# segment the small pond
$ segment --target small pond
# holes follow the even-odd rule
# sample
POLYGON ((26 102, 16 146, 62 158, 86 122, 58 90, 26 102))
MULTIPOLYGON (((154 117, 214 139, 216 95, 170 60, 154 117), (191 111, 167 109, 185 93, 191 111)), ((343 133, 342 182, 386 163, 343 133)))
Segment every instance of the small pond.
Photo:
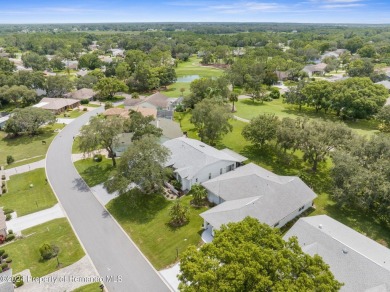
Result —
POLYGON ((185 75, 187 76, 178 77, 176 82, 189 83, 195 80, 200 78, 200 76, 198 75, 185 75))

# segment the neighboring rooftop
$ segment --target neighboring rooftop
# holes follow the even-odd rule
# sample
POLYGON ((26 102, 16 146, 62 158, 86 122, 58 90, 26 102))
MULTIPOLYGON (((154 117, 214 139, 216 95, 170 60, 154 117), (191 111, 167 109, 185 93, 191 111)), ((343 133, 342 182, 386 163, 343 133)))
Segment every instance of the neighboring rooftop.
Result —
POLYGON ((207 181, 202 184, 209 192, 223 199, 225 202, 201 214, 202 217, 214 227, 218 229, 223 224, 240 221, 249 216, 256 218, 261 222, 265 223, 272 226, 288 216, 301 207, 313 201, 317 196, 299 177, 291 176, 279 176, 255 164, 251 163, 207 181), (248 198, 251 198, 250 204, 246 203, 248 198))
POLYGON ((220 161, 244 162, 247 158, 243 157, 239 159, 221 150, 212 147, 200 141, 184 137, 180 137, 166 142, 163 144, 172 152, 166 166, 173 166, 182 178, 186 178, 191 179, 202 169, 208 165, 213 164, 220 161))
POLYGON ((303 251, 311 255, 319 254, 330 267, 337 280, 346 284, 341 289, 341 291, 368 291, 383 292, 390 291, 390 250, 376 242, 359 233, 339 222, 325 215, 321 215, 310 217, 302 218, 288 231, 284 237, 285 239, 296 236, 303 251))
POLYGON ((76 91, 72 92, 71 92, 65 95, 67 96, 74 99, 81 100, 87 99, 90 100, 97 94, 93 89, 87 88, 83 88, 76 91))
POLYGON ((50 110, 59 110, 68 107, 70 107, 80 102, 78 100, 67 98, 44 98, 38 103, 32 107, 36 107, 45 109, 50 110))
POLYGON ((140 98, 136 99, 127 99, 124 101, 124 105, 130 107, 136 107, 134 106, 143 107, 154 107, 158 109, 160 108, 163 109, 168 107, 170 100, 168 97, 159 92, 158 92, 154 94, 146 97, 144 96, 140 96, 140 98))

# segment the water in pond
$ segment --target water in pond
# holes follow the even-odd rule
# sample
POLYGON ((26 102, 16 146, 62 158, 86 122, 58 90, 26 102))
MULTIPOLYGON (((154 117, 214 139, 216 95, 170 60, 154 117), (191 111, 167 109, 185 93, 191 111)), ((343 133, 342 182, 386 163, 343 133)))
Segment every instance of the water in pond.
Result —
POLYGON ((178 77, 176 82, 189 83, 195 80, 200 78, 200 76, 198 75, 185 75, 187 76, 178 77))

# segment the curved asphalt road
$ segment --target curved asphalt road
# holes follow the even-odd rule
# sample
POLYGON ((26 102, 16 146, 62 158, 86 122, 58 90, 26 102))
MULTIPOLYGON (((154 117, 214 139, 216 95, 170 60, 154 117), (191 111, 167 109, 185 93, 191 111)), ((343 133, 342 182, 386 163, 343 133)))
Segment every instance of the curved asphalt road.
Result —
POLYGON ((110 292, 118 291, 122 292, 133 291, 171 291, 159 275, 144 257, 135 245, 122 230, 110 215, 97 200, 75 169, 71 160, 71 152, 73 137, 77 135, 81 127, 94 115, 103 111, 102 107, 81 116, 64 128, 53 141, 48 151, 46 159, 46 167, 47 177, 51 185, 66 213, 74 229, 96 268, 105 285, 110 292))

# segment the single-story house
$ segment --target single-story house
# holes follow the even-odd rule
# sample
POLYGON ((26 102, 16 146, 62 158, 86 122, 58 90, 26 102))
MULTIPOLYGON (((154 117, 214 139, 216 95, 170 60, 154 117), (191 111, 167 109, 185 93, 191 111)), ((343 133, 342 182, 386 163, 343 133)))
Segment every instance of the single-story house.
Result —
POLYGON ((144 117, 149 116, 153 116, 154 119, 158 118, 157 117, 157 110, 153 108, 148 108, 138 107, 136 108, 135 108, 130 109, 138 112, 141 113, 144 117))
POLYGON ((249 216, 257 219, 261 222, 274 227, 281 227, 301 214, 313 205, 313 201, 317 196, 299 177, 293 176, 279 176, 253 163, 249 163, 232 171, 221 175, 215 178, 202 183, 208 193, 208 200, 213 203, 217 204, 217 206, 199 215, 204 219, 204 228, 207 229, 211 224, 212 230, 219 229, 221 225, 233 222, 238 222, 249 216))
POLYGON ((83 68, 76 73, 76 74, 78 77, 82 77, 86 76, 89 72, 87 69, 83 68))
POLYGON ((65 95, 66 97, 75 99, 80 100, 87 100, 91 101, 95 97, 97 93, 92 89, 88 88, 84 88, 71 92, 70 92, 65 95))
POLYGON ((72 109, 77 107, 80 106, 80 101, 75 99, 65 98, 43 98, 39 103, 33 106, 34 107, 45 109, 50 111, 54 113, 54 114, 58 114, 68 109, 72 109))
POLYGON ((159 109, 168 109, 170 104, 170 99, 166 96, 162 94, 158 92, 149 96, 140 96, 140 97, 136 99, 130 98, 131 99, 126 98, 124 102, 125 108, 142 107, 154 108, 159 109))
POLYGON ((104 111, 106 112, 103 112, 103 115, 107 117, 111 117, 114 116, 118 117, 129 118, 129 111, 125 109, 119 108, 110 108, 104 111))
POLYGON ((77 70, 78 68, 78 64, 80 63, 76 60, 63 60, 62 62, 64 63, 66 68, 73 70, 77 70))
POLYGON ((99 58, 102 62, 107 63, 112 63, 113 59, 111 57, 102 55, 100 56, 99 57, 99 58))
POLYGON ((116 48, 118 49, 113 49, 109 50, 111 51, 113 57, 123 57, 121 58, 125 57, 125 50, 123 49, 116 48))
POLYGON ((318 75, 322 75, 325 73, 325 69, 327 66, 327 64, 323 63, 317 63, 319 64, 312 65, 308 65, 303 68, 303 71, 307 73, 309 77, 311 77, 316 74, 318 75))
POLYGON ((339 222, 325 215, 300 218, 292 228, 285 234, 284 238, 287 239, 293 236, 297 237, 299 244, 304 252, 310 255, 318 254, 329 266, 336 279, 344 284, 340 291, 360 292, 358 291, 383 292, 390 291, 390 249, 389 249, 359 233, 339 222))
POLYGON ((247 158, 240 155, 228 149, 219 150, 200 141, 184 137, 180 137, 163 143, 164 146, 168 148, 171 154, 165 165, 167 167, 172 167, 176 178, 182 185, 182 190, 190 190, 193 184, 199 184, 235 169, 240 166, 247 158))

